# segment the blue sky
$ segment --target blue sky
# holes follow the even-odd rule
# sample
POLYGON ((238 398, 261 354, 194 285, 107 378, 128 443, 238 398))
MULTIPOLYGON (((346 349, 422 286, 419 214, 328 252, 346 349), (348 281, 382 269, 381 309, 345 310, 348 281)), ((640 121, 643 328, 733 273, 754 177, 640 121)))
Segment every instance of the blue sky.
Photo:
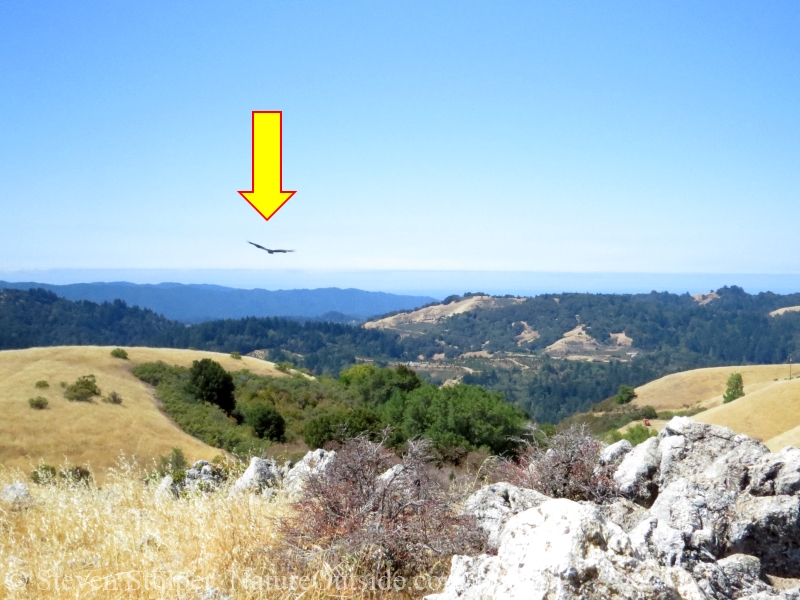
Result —
POLYGON ((10 2, 0 6, 0 272, 52 269, 278 270, 401 270, 800 274, 797 230, 800 218, 800 7, 795 2, 251 2, 10 2), (284 110, 284 186, 299 192, 269 223, 263 221, 236 192, 250 186, 250 114, 252 110, 284 110), (245 244, 246 240, 298 249, 294 255, 268 256, 245 244))

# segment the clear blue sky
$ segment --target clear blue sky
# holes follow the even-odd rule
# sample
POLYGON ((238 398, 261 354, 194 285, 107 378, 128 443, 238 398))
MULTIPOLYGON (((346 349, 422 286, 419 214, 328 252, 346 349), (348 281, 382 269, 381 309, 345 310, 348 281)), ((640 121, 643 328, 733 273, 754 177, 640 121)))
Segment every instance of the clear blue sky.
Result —
POLYGON ((251 2, 9 2, 0 3, 0 269, 421 269, 628 272, 800 273, 800 4, 793 2, 251 2), (250 110, 284 110, 284 185, 299 193, 267 224, 236 193, 250 186, 250 110), (295 255, 269 256, 246 245, 246 240, 299 250, 295 255))

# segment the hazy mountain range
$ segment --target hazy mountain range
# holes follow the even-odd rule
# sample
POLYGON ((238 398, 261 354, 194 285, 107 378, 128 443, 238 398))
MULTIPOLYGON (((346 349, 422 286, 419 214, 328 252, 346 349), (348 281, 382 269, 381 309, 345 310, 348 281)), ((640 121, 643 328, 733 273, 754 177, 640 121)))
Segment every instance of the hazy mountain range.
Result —
POLYGON ((288 317, 306 319, 322 319, 340 322, 356 321, 398 310, 412 309, 437 300, 431 297, 403 295, 338 288, 284 290, 240 289, 213 285, 166 283, 153 285, 122 282, 55 285, 31 282, 0 282, 0 288, 25 289, 42 288, 70 301, 89 300, 96 303, 121 299, 129 305, 149 309, 168 318, 187 323, 195 323, 219 319, 251 317, 288 317))

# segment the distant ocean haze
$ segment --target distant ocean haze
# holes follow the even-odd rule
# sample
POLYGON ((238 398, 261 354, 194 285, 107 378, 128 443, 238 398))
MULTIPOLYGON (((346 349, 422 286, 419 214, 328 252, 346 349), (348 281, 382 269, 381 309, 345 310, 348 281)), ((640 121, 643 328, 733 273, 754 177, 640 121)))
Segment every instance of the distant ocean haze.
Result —
POLYGON ((469 292, 483 292, 494 295, 532 296, 547 293, 647 293, 653 290, 695 294, 735 285, 752 294, 769 291, 781 294, 800 292, 800 273, 643 273, 621 272, 556 272, 464 270, 373 270, 245 269, 52 269, 35 271, 0 271, 0 280, 19 282, 40 282, 52 285, 65 285, 86 282, 131 282, 137 284, 157 284, 168 281, 184 284, 212 284, 229 288, 269 290, 310 290, 324 288, 354 289, 441 299, 453 294, 469 292))

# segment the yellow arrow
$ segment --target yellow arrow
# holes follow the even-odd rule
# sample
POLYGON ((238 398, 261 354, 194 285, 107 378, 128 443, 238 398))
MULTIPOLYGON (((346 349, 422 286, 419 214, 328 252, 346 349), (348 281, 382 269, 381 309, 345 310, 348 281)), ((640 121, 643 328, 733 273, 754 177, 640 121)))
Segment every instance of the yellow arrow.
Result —
POLYGON ((282 111, 252 111, 252 189, 248 191, 238 191, 242 196, 265 220, 269 220, 296 192, 283 190, 282 185, 282 111))

